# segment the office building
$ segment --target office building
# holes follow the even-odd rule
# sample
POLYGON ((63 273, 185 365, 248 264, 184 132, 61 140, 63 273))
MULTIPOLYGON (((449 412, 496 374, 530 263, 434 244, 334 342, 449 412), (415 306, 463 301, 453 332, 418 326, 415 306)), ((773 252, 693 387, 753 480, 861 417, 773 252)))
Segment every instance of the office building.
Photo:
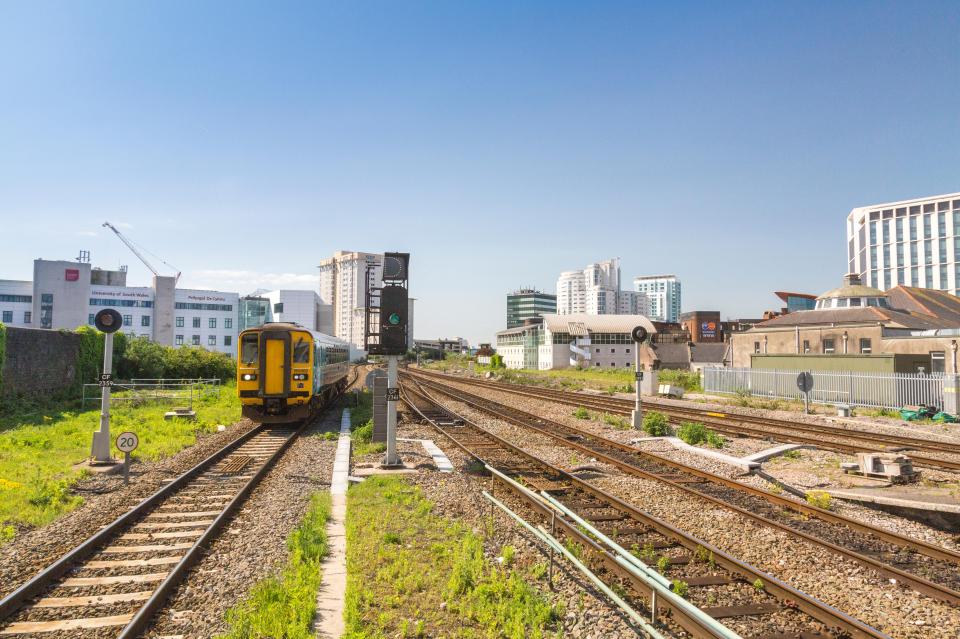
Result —
POLYGON ((557 296, 532 289, 519 289, 507 295, 507 329, 522 325, 525 320, 540 317, 545 314, 555 314, 557 310, 557 296))
POLYGON ((858 274, 866 285, 882 290, 887 290, 896 286, 906 286, 942 290, 956 295, 960 286, 960 211, 960 192, 942 195, 879 204, 855 208, 848 214, 846 231, 848 252, 848 272, 858 274))
POLYGON ((86 262, 47 260, 34 260, 34 279, 29 281, 0 280, 0 321, 8 325, 48 329, 73 329, 83 325, 93 325, 95 314, 105 308, 113 308, 121 314, 123 323, 122 331, 130 337, 144 337, 168 346, 192 345, 233 355, 237 333, 238 293, 178 288, 174 277, 154 276, 151 287, 127 287, 125 270, 109 271, 93 268, 86 262))
POLYGON ((674 275, 655 275, 634 277, 634 290, 646 295, 647 299, 649 317, 654 320, 674 323, 678 322, 681 311, 681 281, 674 275))
POLYGON ((557 282, 557 314, 565 315, 582 313, 589 315, 624 314, 646 314, 647 302, 644 296, 632 291, 628 292, 621 291, 621 274, 619 257, 588 265, 584 270, 562 272, 557 282))

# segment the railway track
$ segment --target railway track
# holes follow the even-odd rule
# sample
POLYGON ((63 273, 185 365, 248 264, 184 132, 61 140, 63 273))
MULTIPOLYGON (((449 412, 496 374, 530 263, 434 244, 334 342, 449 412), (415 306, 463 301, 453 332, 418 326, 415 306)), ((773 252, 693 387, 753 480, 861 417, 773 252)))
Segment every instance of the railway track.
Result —
MULTIPOLYGON (((260 426, 234 440, 132 508, 15 590, 0 601, 0 636, 82 636, 85 632, 115 630, 117 638, 130 639, 140 636, 228 521, 305 427, 306 423, 300 425, 260 426)), ((355 368, 346 387, 357 379, 355 368)))
MULTIPOLYGON (((850 430, 773 418, 763 418, 713 410, 677 406, 654 399, 644 398, 644 406, 662 412, 675 422, 696 420, 723 434, 747 436, 762 439, 772 439, 783 442, 815 445, 819 448, 850 454, 859 452, 900 451, 906 450, 960 456, 960 444, 915 437, 850 430)), ((579 406, 618 415, 631 415, 634 401, 615 397, 605 397, 584 393, 534 387, 523 387, 513 384, 485 381, 419 370, 417 374, 554 402, 574 406, 579 406)), ((960 458, 947 459, 910 452, 910 456, 916 466, 960 472, 960 458)))
POLYGON ((704 501, 706 506, 721 507, 861 564, 922 593, 954 605, 960 605, 960 553, 952 550, 895 533, 807 504, 761 490, 724 477, 671 460, 601 436, 590 431, 555 422, 433 380, 420 378, 419 382, 426 388, 498 419, 534 431, 555 441, 559 445, 586 453, 628 474, 664 484, 691 497, 704 501))
MULTIPOLYGON (((615 537, 621 546, 639 549, 644 561, 669 567, 670 577, 686 583, 689 588, 688 598, 714 619, 721 619, 727 627, 744 636, 784 639, 811 639, 815 637, 872 638, 887 637, 883 633, 708 544, 539 458, 481 427, 462 415, 456 416, 443 406, 420 381, 404 375, 401 384, 404 401, 419 415, 466 453, 528 487, 545 491, 604 533, 615 537), (723 601, 709 601, 708 588, 722 593, 723 601), (758 580, 764 588, 754 587, 758 580)), ((558 527, 568 539, 587 551, 592 565, 602 570, 637 601, 650 601, 650 589, 624 569, 599 545, 573 522, 546 509, 544 505, 506 484, 514 496, 539 515, 542 520, 558 527)), ((667 602, 659 605, 660 619, 681 628, 694 637, 715 637, 714 631, 667 602)))

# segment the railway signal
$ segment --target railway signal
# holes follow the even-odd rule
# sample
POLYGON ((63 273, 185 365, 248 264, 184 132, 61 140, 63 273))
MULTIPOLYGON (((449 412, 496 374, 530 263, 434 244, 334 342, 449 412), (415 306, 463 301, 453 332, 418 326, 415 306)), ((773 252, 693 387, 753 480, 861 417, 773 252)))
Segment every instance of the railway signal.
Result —
POLYGON ((642 429, 642 424, 641 384, 644 374, 641 368, 640 354, 641 346, 648 338, 648 332, 646 328, 642 326, 637 326, 631 331, 631 335, 635 343, 635 364, 634 368, 635 374, 635 407, 632 413, 632 424, 635 429, 642 429))
POLYGON ((114 464, 115 460, 111 457, 110 422, 110 393, 113 382, 112 375, 113 334, 122 327, 122 317, 119 312, 114 309, 103 309, 96 314, 94 320, 95 327, 104 334, 104 351, 103 370, 99 380, 99 384, 101 388, 101 407, 100 426, 99 430, 94 432, 91 451, 92 463, 97 464, 114 464))

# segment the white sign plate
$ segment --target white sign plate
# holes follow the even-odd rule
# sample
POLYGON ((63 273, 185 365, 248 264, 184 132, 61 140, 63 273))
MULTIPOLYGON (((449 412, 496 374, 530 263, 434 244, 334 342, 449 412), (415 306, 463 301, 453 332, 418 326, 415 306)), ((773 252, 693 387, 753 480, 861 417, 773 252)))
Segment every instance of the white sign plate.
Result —
POLYGON ((139 443, 138 437, 135 433, 127 431, 122 433, 117 437, 116 442, 117 449, 121 452, 126 453, 132 452, 138 447, 139 443))

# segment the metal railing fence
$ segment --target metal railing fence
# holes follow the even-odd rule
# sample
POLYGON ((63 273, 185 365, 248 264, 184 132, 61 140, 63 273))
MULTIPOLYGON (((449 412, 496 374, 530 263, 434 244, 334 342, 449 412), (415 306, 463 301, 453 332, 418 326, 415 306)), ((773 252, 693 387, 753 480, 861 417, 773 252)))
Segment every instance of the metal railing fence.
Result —
MULTIPOLYGON (((810 394, 811 401, 819 403, 897 409, 906 405, 927 405, 942 408, 944 403, 944 375, 940 373, 927 374, 873 373, 838 371, 809 371, 813 378, 813 389, 810 394)), ((764 397, 795 400, 803 400, 803 393, 797 388, 797 377, 803 370, 776 370, 741 368, 705 368, 703 372, 703 389, 708 393, 743 394, 755 397, 764 397)))
MULTIPOLYGON (((138 402, 150 401, 182 403, 192 409, 194 400, 198 400, 208 397, 220 397, 221 383, 218 378, 202 379, 146 379, 142 378, 121 382, 114 382, 111 386, 111 402, 131 401, 138 402)), ((97 384, 84 384, 82 391, 82 402, 99 401, 101 397, 101 386, 97 384)))

